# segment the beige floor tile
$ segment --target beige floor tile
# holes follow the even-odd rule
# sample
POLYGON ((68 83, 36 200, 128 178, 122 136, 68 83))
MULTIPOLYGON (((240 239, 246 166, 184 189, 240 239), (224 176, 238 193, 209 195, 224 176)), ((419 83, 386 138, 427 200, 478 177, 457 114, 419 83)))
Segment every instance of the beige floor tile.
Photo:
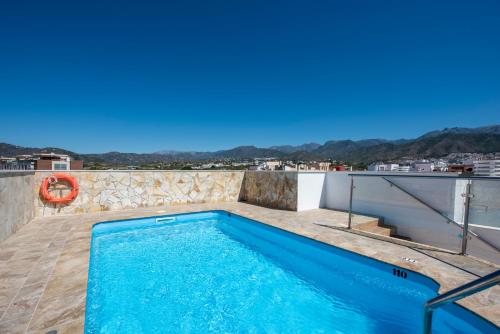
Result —
POLYGON ((17 298, 13 301, 0 319, 0 322, 14 320, 33 313, 38 302, 41 296, 36 296, 34 297, 21 298, 21 299, 17 298))
POLYGON ((25 333, 29 322, 32 316, 28 315, 23 316, 23 317, 8 321, 4 322, 0 321, 0 333, 11 334, 21 334, 25 333))
POLYGON ((61 324, 81 318, 84 314, 85 310, 85 290, 76 290, 71 294, 49 298, 42 297, 31 322, 29 328, 30 331, 37 330, 41 330, 47 328, 51 328, 61 324))

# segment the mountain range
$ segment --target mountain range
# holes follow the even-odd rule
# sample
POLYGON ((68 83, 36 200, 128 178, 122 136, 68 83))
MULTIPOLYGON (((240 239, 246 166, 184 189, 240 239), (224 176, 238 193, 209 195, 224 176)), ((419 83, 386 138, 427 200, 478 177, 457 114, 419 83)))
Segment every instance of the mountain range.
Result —
POLYGON ((275 158, 293 160, 313 160, 330 159, 354 162, 370 163, 374 161, 388 161, 406 158, 417 159, 435 157, 441 157, 451 153, 471 152, 480 153, 500 152, 500 124, 475 128, 448 128, 429 132, 415 139, 388 140, 384 139, 345 140, 334 140, 328 141, 323 144, 311 143, 295 146, 291 145, 273 146, 266 148, 260 148, 253 146, 241 146, 230 149, 211 152, 162 151, 151 153, 131 153, 111 152, 99 154, 82 154, 54 147, 36 148, 22 147, 4 143, 0 143, 0 156, 12 156, 44 152, 51 152, 71 155, 76 159, 82 159, 86 162, 103 163, 117 165, 134 165, 160 162, 213 160, 228 159, 275 158))

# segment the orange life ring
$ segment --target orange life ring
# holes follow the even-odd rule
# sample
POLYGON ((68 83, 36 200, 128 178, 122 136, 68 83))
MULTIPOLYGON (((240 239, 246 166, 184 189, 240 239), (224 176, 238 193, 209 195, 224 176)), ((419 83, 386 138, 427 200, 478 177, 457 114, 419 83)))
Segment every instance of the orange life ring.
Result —
POLYGON ((65 174, 61 173, 57 173, 45 178, 42 182, 40 189, 40 194, 43 200, 50 203, 61 204, 67 204, 74 200, 77 196, 79 191, 79 186, 75 178, 65 174), (60 181, 60 180, 68 183, 71 187, 71 192, 67 195, 61 198, 52 196, 48 191, 51 184, 60 181))

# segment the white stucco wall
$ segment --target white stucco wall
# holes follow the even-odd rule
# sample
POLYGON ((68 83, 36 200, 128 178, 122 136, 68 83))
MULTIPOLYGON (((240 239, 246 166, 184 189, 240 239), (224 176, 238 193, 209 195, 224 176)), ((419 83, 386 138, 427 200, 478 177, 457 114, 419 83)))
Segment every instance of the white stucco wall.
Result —
POLYGON ((347 211, 349 208, 349 206, 350 177, 348 176, 349 172, 330 172, 326 173, 325 180, 325 200, 324 204, 326 208, 334 209, 343 211, 347 211))
POLYGON ((299 172, 298 177, 297 211, 300 211, 313 209, 317 209, 325 206, 325 189, 326 191, 325 177, 326 173, 322 172, 299 172))

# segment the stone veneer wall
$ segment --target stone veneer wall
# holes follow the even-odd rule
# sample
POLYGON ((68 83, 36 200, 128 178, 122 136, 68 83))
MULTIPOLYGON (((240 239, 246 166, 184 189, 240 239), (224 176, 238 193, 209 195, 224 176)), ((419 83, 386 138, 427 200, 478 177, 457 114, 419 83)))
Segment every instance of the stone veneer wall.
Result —
POLYGON ((35 208, 34 204, 35 198, 33 193, 34 183, 34 172, 0 171, 0 241, 4 240, 25 224, 32 220, 34 216, 35 208))
POLYGON ((239 200, 250 203, 272 208, 291 210, 297 211, 298 186, 298 176, 297 172, 274 171, 246 171, 239 200))
POLYGON ((244 171, 72 171, 68 173, 77 179, 80 189, 78 197, 71 203, 65 206, 56 206, 44 203, 38 196, 39 187, 43 179, 53 172, 35 172, 35 186, 31 188, 34 195, 35 211, 36 216, 47 216, 61 214, 74 214, 157 206, 193 203, 225 202, 238 200, 243 179, 244 171))

